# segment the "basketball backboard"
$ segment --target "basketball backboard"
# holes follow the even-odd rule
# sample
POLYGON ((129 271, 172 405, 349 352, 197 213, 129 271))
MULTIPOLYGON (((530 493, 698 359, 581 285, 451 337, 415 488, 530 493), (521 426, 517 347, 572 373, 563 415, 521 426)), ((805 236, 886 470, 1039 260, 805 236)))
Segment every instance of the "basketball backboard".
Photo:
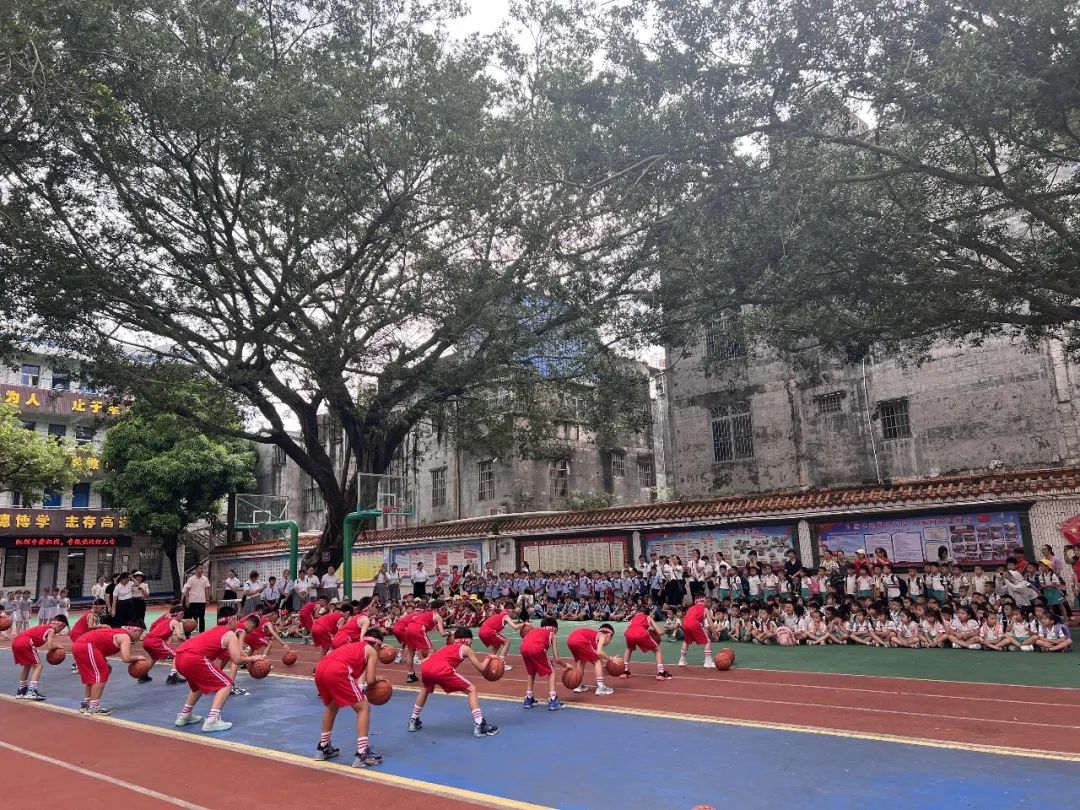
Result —
POLYGON ((252 493, 236 493, 235 498, 235 528, 240 529, 256 528, 261 524, 288 519, 288 506, 289 500, 287 496, 252 493))
POLYGON ((357 507, 358 511, 378 511, 381 516, 376 519, 379 528, 398 528, 407 525, 409 517, 415 514, 415 505, 412 499, 406 476, 391 474, 372 474, 360 473, 358 477, 359 498, 357 507))

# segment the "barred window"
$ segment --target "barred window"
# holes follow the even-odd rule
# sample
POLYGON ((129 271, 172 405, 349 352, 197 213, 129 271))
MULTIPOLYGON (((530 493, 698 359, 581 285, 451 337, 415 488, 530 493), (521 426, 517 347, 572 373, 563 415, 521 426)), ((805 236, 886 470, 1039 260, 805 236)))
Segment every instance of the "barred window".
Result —
POLYGON ((482 501, 493 499, 495 494, 494 465, 494 460, 482 461, 478 463, 478 500, 482 501))
POLYGON ((615 478, 625 478, 626 473, 625 466, 625 453, 619 452, 613 452, 611 458, 611 464, 612 476, 615 478))
POLYGON ((447 468, 444 467, 431 470, 431 487, 432 491, 431 500, 431 504, 433 508, 443 507, 447 504, 446 475, 447 468))
POLYGON ((705 326, 705 341, 706 357, 713 360, 722 361, 728 361, 741 358, 746 356, 746 349, 732 317, 724 312, 705 326))
POLYGON ((637 461, 638 481, 640 488, 650 488, 655 486, 655 474, 654 463, 652 459, 644 459, 640 458, 637 461))
POLYGON ((303 505, 305 513, 314 513, 324 511, 324 503, 322 494, 318 487, 313 485, 304 489, 303 496, 303 505))
POLYGON ((814 397, 816 412, 819 415, 833 413, 838 413, 842 411, 842 403, 844 396, 844 392, 831 392, 814 397))
POLYGON ((881 422, 883 439, 888 440, 907 438, 911 437, 911 431, 907 398, 878 402, 878 412, 881 422))
POLYGON ((568 496, 569 488, 569 462, 565 460, 557 460, 549 462, 549 496, 552 498, 564 498, 568 496))
POLYGON ((723 462, 753 458, 754 454, 750 403, 746 400, 714 406, 710 411, 715 462, 723 462))

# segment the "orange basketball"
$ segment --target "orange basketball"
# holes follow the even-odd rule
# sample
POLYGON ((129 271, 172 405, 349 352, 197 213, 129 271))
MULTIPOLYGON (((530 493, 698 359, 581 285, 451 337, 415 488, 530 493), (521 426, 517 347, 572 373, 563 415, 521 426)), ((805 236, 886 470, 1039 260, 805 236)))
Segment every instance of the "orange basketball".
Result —
POLYGON ((624 661, 622 657, 615 656, 608 659, 606 663, 606 667, 608 674, 614 677, 617 677, 622 675, 624 671, 624 661))
POLYGON ((716 656, 714 660, 717 670, 722 671, 728 671, 731 666, 731 661, 729 657, 724 655, 721 653, 716 656))
POLYGON ((12 619, 9 615, 5 614, 0 614, 0 632, 5 631, 10 629, 13 623, 12 619))
POLYGON ((380 678, 367 686, 365 694, 368 702, 374 705, 382 705, 386 703, 391 699, 393 692, 393 688, 390 682, 384 678, 380 678))
POLYGON ((385 664, 391 664, 395 661, 398 651, 398 649, 390 645, 382 645, 378 651, 378 658, 380 663, 385 664))
POLYGON ((272 664, 267 660, 263 658, 250 662, 247 667, 248 674, 255 679, 261 679, 266 677, 272 669, 272 664))
POLYGON ((46 659, 49 664, 56 665, 63 663, 66 658, 66 651, 62 648, 57 647, 57 648, 50 649, 46 655, 46 659))
POLYGON ((564 687, 570 690, 576 689, 582 683, 583 677, 583 672, 575 666, 564 669, 561 677, 564 687))
POLYGON ((736 657, 736 653, 731 647, 725 647, 720 650, 720 654, 726 655, 730 657, 730 662, 734 663, 736 657))
POLYGON ((523 638, 530 632, 534 629, 530 623, 526 622, 522 624, 519 630, 520 637, 523 638))
POLYGON ((298 657, 296 653, 291 651, 286 651, 282 656, 282 663, 286 666, 290 666, 294 665, 297 661, 298 657))
POLYGON ((485 679, 492 682, 500 680, 504 676, 505 666, 502 660, 496 656, 492 655, 487 657, 483 673, 485 679))
POLYGON ((152 664, 149 660, 142 659, 133 661, 128 665, 128 672, 131 677, 137 679, 145 677, 150 671, 152 664))
POLYGON ((188 618, 182 621, 182 627, 185 633, 191 633, 195 631, 198 625, 196 620, 188 618))

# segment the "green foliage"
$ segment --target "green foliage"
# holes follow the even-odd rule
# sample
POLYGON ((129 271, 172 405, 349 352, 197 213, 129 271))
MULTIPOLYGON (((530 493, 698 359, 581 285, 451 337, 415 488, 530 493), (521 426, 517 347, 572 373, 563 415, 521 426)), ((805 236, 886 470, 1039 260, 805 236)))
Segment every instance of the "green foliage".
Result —
POLYGON ((563 500, 564 508, 571 511, 587 511, 606 508, 616 505, 618 497, 613 493, 604 491, 594 492, 588 492, 570 491, 563 500))
POLYGON ((75 483, 79 477, 73 463, 77 453, 67 443, 43 436, 25 428, 16 407, 0 403, 0 489, 13 491, 20 495, 22 503, 29 504, 40 500, 42 490, 51 487, 64 487, 75 483))

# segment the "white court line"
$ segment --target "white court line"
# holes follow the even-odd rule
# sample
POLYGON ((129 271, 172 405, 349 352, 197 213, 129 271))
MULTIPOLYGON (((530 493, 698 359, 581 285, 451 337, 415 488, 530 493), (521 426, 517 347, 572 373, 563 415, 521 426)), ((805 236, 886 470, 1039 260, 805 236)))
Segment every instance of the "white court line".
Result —
POLYGON ((91 778, 124 788, 147 797, 155 798, 187 810, 208 810, 210 809, 166 794, 88 769, 72 764, 56 758, 45 756, 5 742, 0 739, 0 747, 7 749, 18 754, 42 761, 54 767, 58 766, 91 778))

